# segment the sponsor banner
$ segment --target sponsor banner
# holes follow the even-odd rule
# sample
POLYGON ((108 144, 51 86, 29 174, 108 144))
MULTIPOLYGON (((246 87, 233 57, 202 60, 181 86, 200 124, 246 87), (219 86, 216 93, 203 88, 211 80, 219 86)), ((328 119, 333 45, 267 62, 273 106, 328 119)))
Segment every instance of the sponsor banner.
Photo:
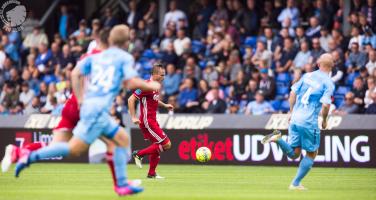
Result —
MULTIPOLYGON (((6 145, 11 144, 13 144, 19 147, 22 147, 30 143, 37 142, 43 142, 48 145, 52 140, 53 137, 51 129, 1 129, 0 150, 0 155, 3 156, 4 154, 5 149, 6 145)), ((64 162, 88 162, 88 158, 87 154, 83 154, 83 155, 77 158, 70 158, 64 159, 64 162)), ((63 159, 62 157, 58 157, 51 159, 47 161, 59 161, 63 159)))
MULTIPOLYGON (((162 154, 161 159, 161 163, 181 164, 192 164, 199 163, 195 159, 195 152, 198 147, 205 146, 212 150, 212 156, 211 161, 207 164, 268 165, 289 165, 296 166, 300 159, 292 160, 283 155, 282 150, 274 143, 262 145, 261 141, 264 135, 271 132, 263 129, 257 130, 227 130, 229 129, 217 130, 210 129, 206 130, 165 130, 172 143, 172 149, 162 154)), ((376 159, 375 155, 376 145, 376 136, 373 131, 367 130, 348 131, 330 130, 321 132, 321 144, 319 149, 319 153, 315 160, 315 166, 332 167, 376 167, 376 159)), ((142 134, 139 129, 132 129, 132 149, 138 149, 145 148, 150 142, 144 140, 142 134)), ((283 139, 287 140, 286 134, 283 139)))

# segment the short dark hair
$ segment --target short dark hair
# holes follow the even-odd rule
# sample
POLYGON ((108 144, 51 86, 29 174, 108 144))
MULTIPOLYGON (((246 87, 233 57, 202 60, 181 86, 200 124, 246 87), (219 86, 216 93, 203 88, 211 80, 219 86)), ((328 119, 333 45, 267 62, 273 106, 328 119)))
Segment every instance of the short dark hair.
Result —
POLYGON ((164 69, 164 66, 162 62, 157 62, 153 64, 153 67, 151 72, 152 76, 153 74, 157 74, 158 73, 160 69, 164 69))
POLYGON ((109 28, 102 28, 104 29, 100 30, 99 34, 100 42, 106 45, 110 44, 109 43, 108 40, 111 29, 109 28))

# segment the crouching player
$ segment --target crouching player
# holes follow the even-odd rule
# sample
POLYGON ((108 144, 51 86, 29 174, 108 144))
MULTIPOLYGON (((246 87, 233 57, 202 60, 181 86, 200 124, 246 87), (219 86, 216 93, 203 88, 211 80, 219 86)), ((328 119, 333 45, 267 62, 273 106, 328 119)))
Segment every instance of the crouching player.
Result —
POLYGON ((301 161, 296 175, 289 187, 290 190, 305 190, 306 188, 301 184, 301 180, 306 176, 312 167, 316 156, 317 155, 320 142, 320 130, 318 124, 318 117, 321 109, 322 111, 322 128, 325 129, 327 125, 327 119, 333 93, 334 89, 334 85, 329 76, 334 63, 331 54, 323 54, 317 62, 319 67, 319 70, 306 74, 297 82, 292 86, 290 96, 290 105, 291 119, 289 129, 289 143, 287 143, 281 139, 281 132, 277 130, 263 138, 262 143, 274 142, 278 144, 284 153, 289 157, 293 159, 300 157, 302 148, 306 151, 306 155, 301 161))
POLYGON ((118 25, 113 28, 110 33, 109 40, 111 47, 101 53, 90 56, 82 60, 73 71, 72 76, 72 86, 77 98, 79 105, 82 104, 80 108, 80 119, 73 131, 74 137, 68 142, 58 142, 33 152, 25 151, 17 163, 14 176, 18 177, 23 169, 27 167, 31 164, 40 160, 60 156, 65 157, 69 155, 76 156, 87 150, 90 144, 100 136, 104 136, 113 141, 116 145, 113 156, 116 181, 115 193, 122 196, 134 194, 143 191, 143 188, 130 185, 127 180, 126 167, 128 158, 129 136, 124 129, 120 127, 110 115, 109 111, 116 95, 119 93, 123 80, 125 85, 130 89, 141 88, 147 91, 157 90, 160 89, 160 84, 156 82, 147 83, 136 77, 137 73, 133 68, 134 62, 133 57, 122 49, 128 44, 129 32, 129 28, 124 25, 118 25), (83 91, 84 86, 81 82, 82 76, 89 76, 89 82, 83 91))
MULTIPOLYGON (((159 162, 160 158, 160 153, 167 150, 171 148, 171 143, 169 139, 162 129, 160 128, 156 118, 158 106, 160 106, 172 110, 173 106, 170 104, 166 104, 159 100, 159 91, 145 91, 141 89, 138 89, 129 97, 128 102, 129 111, 132 118, 133 123, 138 124, 140 128, 143 133, 145 140, 149 140, 152 144, 148 147, 144 149, 134 151, 132 154, 135 160, 136 165, 140 168, 142 168, 142 161, 143 157, 149 155, 149 171, 147 177, 149 178, 164 179, 156 173, 156 168, 159 162), (138 99, 140 102, 140 115, 138 119, 136 116, 136 111, 135 106, 138 99)), ((162 83, 164 79, 165 73, 165 69, 161 63, 155 63, 153 67, 150 81, 156 81, 162 83)))

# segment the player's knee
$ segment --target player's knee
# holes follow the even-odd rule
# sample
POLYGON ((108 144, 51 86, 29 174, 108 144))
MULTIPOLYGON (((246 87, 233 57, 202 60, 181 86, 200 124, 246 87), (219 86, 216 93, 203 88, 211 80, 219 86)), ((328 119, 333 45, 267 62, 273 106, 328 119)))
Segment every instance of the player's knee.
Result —
POLYGON ((78 157, 81 156, 82 152, 77 148, 71 148, 70 151, 70 155, 74 157, 78 157))

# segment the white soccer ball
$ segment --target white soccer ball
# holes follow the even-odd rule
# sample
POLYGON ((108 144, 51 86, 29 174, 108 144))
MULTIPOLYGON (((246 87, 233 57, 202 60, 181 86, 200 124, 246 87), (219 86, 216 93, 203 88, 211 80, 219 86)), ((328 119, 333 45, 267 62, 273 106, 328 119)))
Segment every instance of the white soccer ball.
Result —
POLYGON ((196 154, 196 160, 203 163, 206 162, 208 162, 211 158, 211 154, 212 156, 210 149, 206 147, 201 147, 197 149, 196 154))

